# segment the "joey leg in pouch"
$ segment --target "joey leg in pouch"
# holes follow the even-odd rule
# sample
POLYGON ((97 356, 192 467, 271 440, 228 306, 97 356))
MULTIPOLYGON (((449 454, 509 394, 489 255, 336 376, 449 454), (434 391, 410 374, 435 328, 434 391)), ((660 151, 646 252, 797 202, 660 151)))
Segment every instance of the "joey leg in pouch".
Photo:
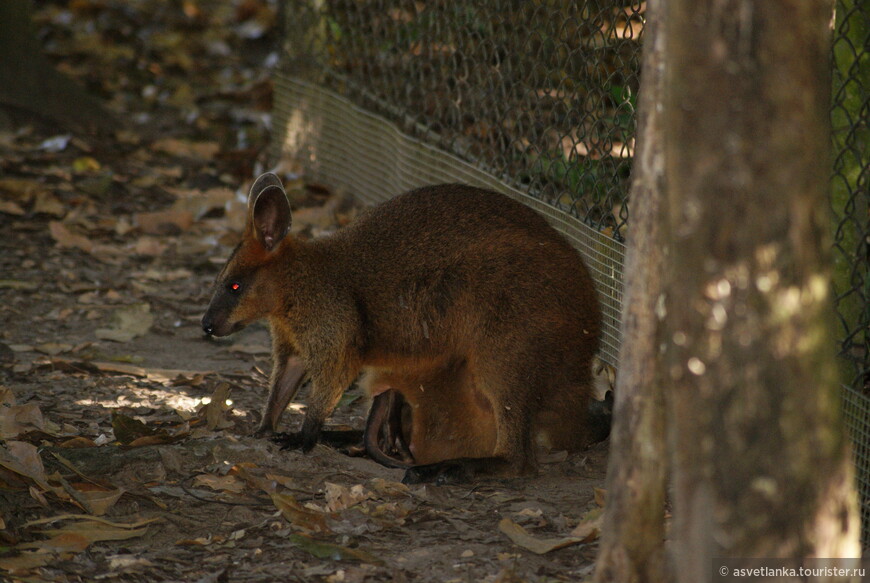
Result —
POLYGON ((312 381, 305 420, 298 439, 304 451, 312 450, 342 393, 361 372, 374 381, 366 388, 374 403, 366 428, 366 449, 382 464, 408 468, 407 480, 468 480, 487 475, 520 475, 536 471, 534 446, 575 449, 584 446, 592 364, 599 342, 600 312, 594 285, 578 252, 535 211, 501 194, 457 184, 424 187, 397 196, 361 214, 355 221, 330 236, 304 241, 289 234, 292 211, 279 177, 267 172, 253 183, 248 198, 248 216, 242 239, 216 279, 214 295, 202 321, 206 334, 228 335, 259 319, 270 321, 275 370, 260 432, 273 431, 280 415, 308 373, 312 381))
POLYGON ((410 451, 403 429, 411 429, 403 426, 403 416, 407 411, 406 403, 400 392, 393 389, 389 389, 373 397, 364 434, 364 444, 365 452, 374 460, 388 467, 407 468, 413 464, 413 457, 410 451))

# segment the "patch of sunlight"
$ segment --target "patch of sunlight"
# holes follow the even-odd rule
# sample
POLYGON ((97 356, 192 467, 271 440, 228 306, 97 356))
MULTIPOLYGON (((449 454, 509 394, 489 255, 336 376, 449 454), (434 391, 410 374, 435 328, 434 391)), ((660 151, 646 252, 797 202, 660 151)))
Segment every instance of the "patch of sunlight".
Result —
POLYGON ((687 366, 690 372, 698 376, 703 375, 706 371, 706 366, 703 361, 696 357, 692 357, 687 361, 687 366))
POLYGON ((210 397, 203 397, 195 398, 181 394, 177 391, 135 387, 126 387, 121 394, 99 398, 88 398, 77 400, 76 403, 84 407, 90 407, 97 406, 106 408, 135 407, 169 408, 180 411, 193 411, 210 401, 210 397))

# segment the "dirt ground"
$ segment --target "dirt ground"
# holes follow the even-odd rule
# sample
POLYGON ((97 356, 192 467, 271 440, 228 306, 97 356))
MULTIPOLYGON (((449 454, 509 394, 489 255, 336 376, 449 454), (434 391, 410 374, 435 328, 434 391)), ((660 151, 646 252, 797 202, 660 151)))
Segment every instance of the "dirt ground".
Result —
MULTIPOLYGON (((0 440, 0 581, 438 581, 582 581, 590 576, 597 546, 592 525, 600 507, 606 459, 606 442, 579 454, 549 453, 537 477, 482 481, 466 486, 402 486, 401 473, 320 445, 309 454, 282 450, 268 440, 251 437, 264 402, 269 364, 268 331, 255 325, 225 340, 205 339, 199 325, 216 274, 238 237, 246 186, 268 161, 271 52, 276 40, 275 7, 267 2, 77 0, 69 3, 43 3, 35 16, 40 40, 56 66, 103 99, 118 122, 114 135, 83 135, 0 108, 0 440)), ((294 229, 302 236, 320 236, 352 219, 356 209, 345 198, 294 173, 293 161, 280 162, 296 207, 294 229)), ((367 405, 356 388, 349 390, 331 424, 361 428, 367 405)), ((297 429, 304 411, 304 392, 283 416, 283 429, 297 429)))

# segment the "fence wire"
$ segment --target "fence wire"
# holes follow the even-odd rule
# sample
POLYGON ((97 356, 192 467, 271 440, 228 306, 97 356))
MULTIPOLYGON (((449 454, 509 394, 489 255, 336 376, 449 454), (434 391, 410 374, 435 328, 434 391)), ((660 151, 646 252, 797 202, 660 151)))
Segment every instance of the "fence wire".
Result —
POLYGON ((835 288, 842 333, 841 355, 851 364, 848 372, 851 386, 862 387, 868 381, 870 337, 866 331, 870 322, 870 280, 868 276, 868 240, 870 233, 868 218, 868 185, 870 181, 870 145, 868 87, 870 83, 870 64, 868 32, 870 28, 870 6, 851 0, 838 0, 833 47, 833 78, 832 117, 834 161, 832 192, 832 202, 837 223, 834 232, 835 288))
POLYGON ((298 1, 288 3, 288 65, 297 72, 308 70, 306 77, 393 121, 406 134, 427 139, 441 148, 490 171, 534 196, 621 238, 628 214, 626 198, 634 140, 643 8, 640 2, 592 1, 527 2, 522 0, 479 2, 384 0, 331 0, 317 10, 310 2, 298 1))
POLYGON ((836 0, 832 49, 833 72, 832 119, 833 158, 832 205, 834 212, 833 284, 839 323, 839 352, 842 358, 848 385, 844 390, 844 405, 845 419, 853 440, 858 482, 862 495, 862 520, 864 545, 870 543, 870 329, 870 244, 870 130, 868 126, 870 115, 870 4, 856 0, 836 0))
MULTIPOLYGON (((617 364, 623 242, 630 232, 628 190, 636 124, 636 110, 645 2, 640 0, 490 0, 472 3, 447 0, 287 0, 282 3, 285 25, 283 65, 277 81, 275 119, 281 134, 275 149, 302 160, 314 177, 347 187, 372 202, 420 184, 458 180, 504 191, 530 204, 559 224, 575 218, 588 232, 567 225, 564 230, 587 257, 602 296, 605 314, 603 360, 617 364)), ((833 136, 834 280, 840 329, 838 345, 850 381, 844 389, 844 413, 855 445, 865 542, 870 541, 870 300, 870 218, 868 214, 868 37, 870 5, 859 0, 837 0, 833 41, 833 136)))

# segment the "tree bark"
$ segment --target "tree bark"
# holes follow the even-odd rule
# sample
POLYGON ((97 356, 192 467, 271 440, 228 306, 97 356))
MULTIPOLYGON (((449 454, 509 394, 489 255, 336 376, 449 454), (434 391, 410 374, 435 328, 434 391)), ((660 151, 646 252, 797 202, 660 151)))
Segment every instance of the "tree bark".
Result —
POLYGON ((662 292, 664 253, 661 232, 664 167, 661 133, 660 105, 663 94, 663 42, 660 2, 651 0, 648 4, 642 72, 643 83, 639 103, 638 148, 632 172, 630 232, 624 268, 625 281, 621 326, 622 340, 616 388, 607 481, 607 501, 595 577, 595 582, 634 583, 667 581, 664 553, 664 509, 666 478, 665 415, 660 375, 655 305, 662 292))
POLYGON ((103 108, 99 102, 71 80, 57 72, 42 54, 30 19, 30 2, 26 0, 1 0, 0 5, 0 104, 13 107, 59 123, 68 128, 82 130, 112 130, 116 122, 103 108))
POLYGON ((669 388, 667 394, 673 482, 675 572, 679 581, 695 583, 712 580, 712 557, 752 558, 858 557, 859 522, 848 443, 840 419, 839 380, 832 332, 827 201, 830 184, 830 0, 668 0, 664 116, 664 140, 667 192, 665 231, 671 253, 663 327, 669 388))

